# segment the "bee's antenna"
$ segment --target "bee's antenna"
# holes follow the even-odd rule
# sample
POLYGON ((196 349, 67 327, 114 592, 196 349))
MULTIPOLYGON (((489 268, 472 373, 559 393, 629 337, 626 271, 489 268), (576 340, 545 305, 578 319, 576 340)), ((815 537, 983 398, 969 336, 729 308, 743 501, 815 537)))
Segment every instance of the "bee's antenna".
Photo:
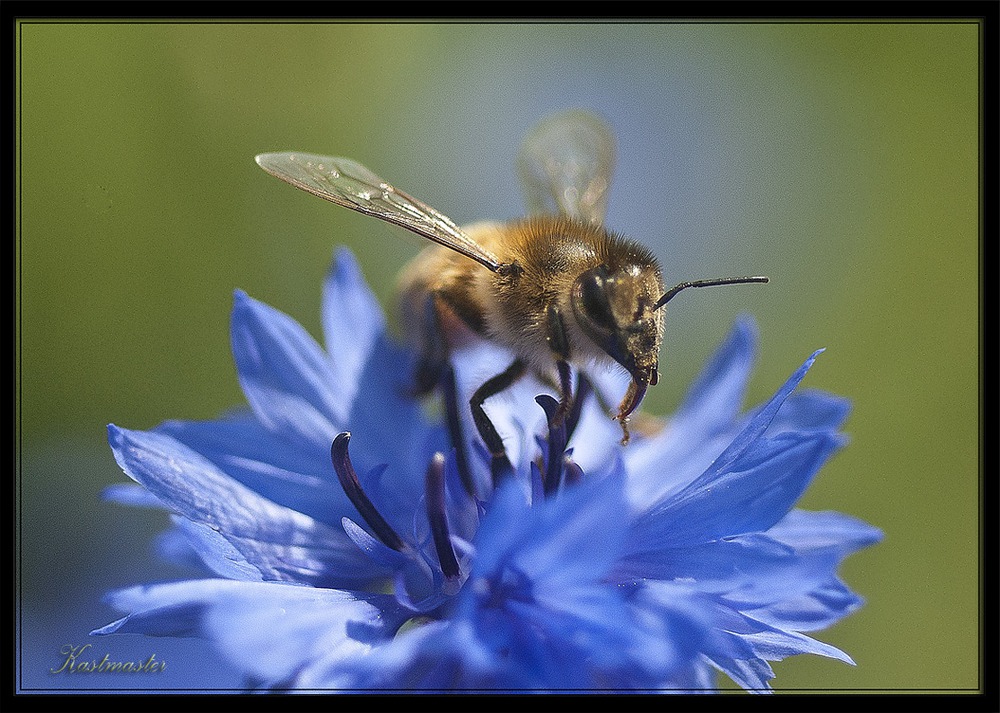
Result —
POLYGON ((753 277, 744 277, 713 279, 682 282, 668 290, 661 296, 653 307, 653 312, 663 306, 678 293, 683 290, 692 287, 701 287, 753 283, 769 283, 769 278, 765 276, 757 276, 753 277))

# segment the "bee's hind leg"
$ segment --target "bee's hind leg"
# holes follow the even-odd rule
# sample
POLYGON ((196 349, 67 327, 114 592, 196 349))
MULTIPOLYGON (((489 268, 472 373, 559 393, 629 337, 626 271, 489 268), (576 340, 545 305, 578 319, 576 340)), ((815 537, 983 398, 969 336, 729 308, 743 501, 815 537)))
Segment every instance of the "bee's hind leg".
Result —
POLYGON ((420 335, 420 341, 417 351, 417 358, 413 374, 413 383, 410 392, 413 397, 422 397, 428 395, 444 381, 449 371, 449 349, 442 322, 441 309, 436 295, 430 293, 425 299, 423 314, 418 317, 421 327, 418 331, 420 335))
POLYGON ((469 462, 458 403, 458 388, 455 373, 450 360, 450 348, 445 326, 446 311, 455 312, 445 294, 439 290, 426 295, 422 314, 410 315, 418 324, 420 337, 411 393, 414 397, 423 397, 440 387, 443 401, 445 421, 455 453, 458 472, 464 488, 470 496, 476 497, 477 489, 469 462))
MULTIPOLYGON (((462 285, 460 289, 437 289, 425 295, 423 310, 409 316, 419 324, 418 356, 414 376, 413 395, 422 396, 441 386, 445 404, 445 417, 458 458, 458 467, 465 488, 471 495, 476 491, 466 455, 457 403, 457 387, 454 370, 450 361, 450 342, 448 337, 457 323, 474 334, 484 337, 485 327, 481 314, 469 307, 471 303, 461 290, 468 286, 462 285)), ((513 471, 501 437, 483 408, 484 401, 505 390, 526 373, 526 364, 517 358, 505 370, 483 383, 473 394, 469 402, 475 427, 491 456, 491 474, 494 484, 513 471)))

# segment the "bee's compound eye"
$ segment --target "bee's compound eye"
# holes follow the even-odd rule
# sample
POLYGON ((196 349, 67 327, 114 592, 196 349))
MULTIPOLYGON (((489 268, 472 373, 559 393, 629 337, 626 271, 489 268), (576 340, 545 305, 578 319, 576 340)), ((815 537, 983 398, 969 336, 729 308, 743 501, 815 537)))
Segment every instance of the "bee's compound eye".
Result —
POLYGON ((578 279, 576 287, 577 309, 582 311, 587 318, 597 326, 610 330, 616 329, 617 324, 609 302, 608 289, 609 281, 606 268, 602 266, 584 272, 578 279))

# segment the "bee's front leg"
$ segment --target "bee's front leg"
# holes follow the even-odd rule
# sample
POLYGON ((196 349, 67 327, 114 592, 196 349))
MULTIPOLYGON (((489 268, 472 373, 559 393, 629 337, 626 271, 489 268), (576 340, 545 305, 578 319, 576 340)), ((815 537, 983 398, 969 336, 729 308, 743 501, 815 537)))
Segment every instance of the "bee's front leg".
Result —
POLYGON ((524 374, 526 369, 524 362, 516 358, 504 371, 488 380, 475 391, 470 401, 474 422, 480 435, 492 457, 491 472, 495 485, 506 475, 514 471, 506 454, 502 439, 483 408, 484 401, 508 388, 524 374))
POLYGON ((556 305, 553 303, 548 306, 546 313, 546 338, 550 349, 555 359, 559 380, 560 401, 556 417, 557 423, 565 418, 569 412, 573 402, 573 395, 571 371, 569 363, 570 354, 569 343, 563 318, 556 305))

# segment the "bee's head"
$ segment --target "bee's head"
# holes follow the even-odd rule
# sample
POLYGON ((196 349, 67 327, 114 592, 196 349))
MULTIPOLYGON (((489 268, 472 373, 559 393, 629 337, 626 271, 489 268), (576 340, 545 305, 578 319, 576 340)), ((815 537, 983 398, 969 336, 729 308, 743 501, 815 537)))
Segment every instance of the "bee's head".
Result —
POLYGON ((613 266, 603 263, 582 273, 575 281, 572 292, 572 306, 577 323, 590 340, 630 374, 633 382, 619 408, 618 419, 623 421, 640 403, 648 385, 656 384, 658 357, 662 336, 662 313, 657 310, 657 302, 663 291, 659 270, 655 266, 632 262, 613 266))
POLYGON ((572 293, 572 305, 577 322, 583 331, 595 344, 629 373, 633 380, 619 407, 617 419, 623 423, 641 402, 648 386, 657 384, 658 357, 663 331, 663 312, 659 309, 685 288, 768 282, 768 277, 739 277, 683 282, 664 292, 659 270, 654 263, 627 261, 616 265, 605 262, 582 273, 575 281, 572 293))

